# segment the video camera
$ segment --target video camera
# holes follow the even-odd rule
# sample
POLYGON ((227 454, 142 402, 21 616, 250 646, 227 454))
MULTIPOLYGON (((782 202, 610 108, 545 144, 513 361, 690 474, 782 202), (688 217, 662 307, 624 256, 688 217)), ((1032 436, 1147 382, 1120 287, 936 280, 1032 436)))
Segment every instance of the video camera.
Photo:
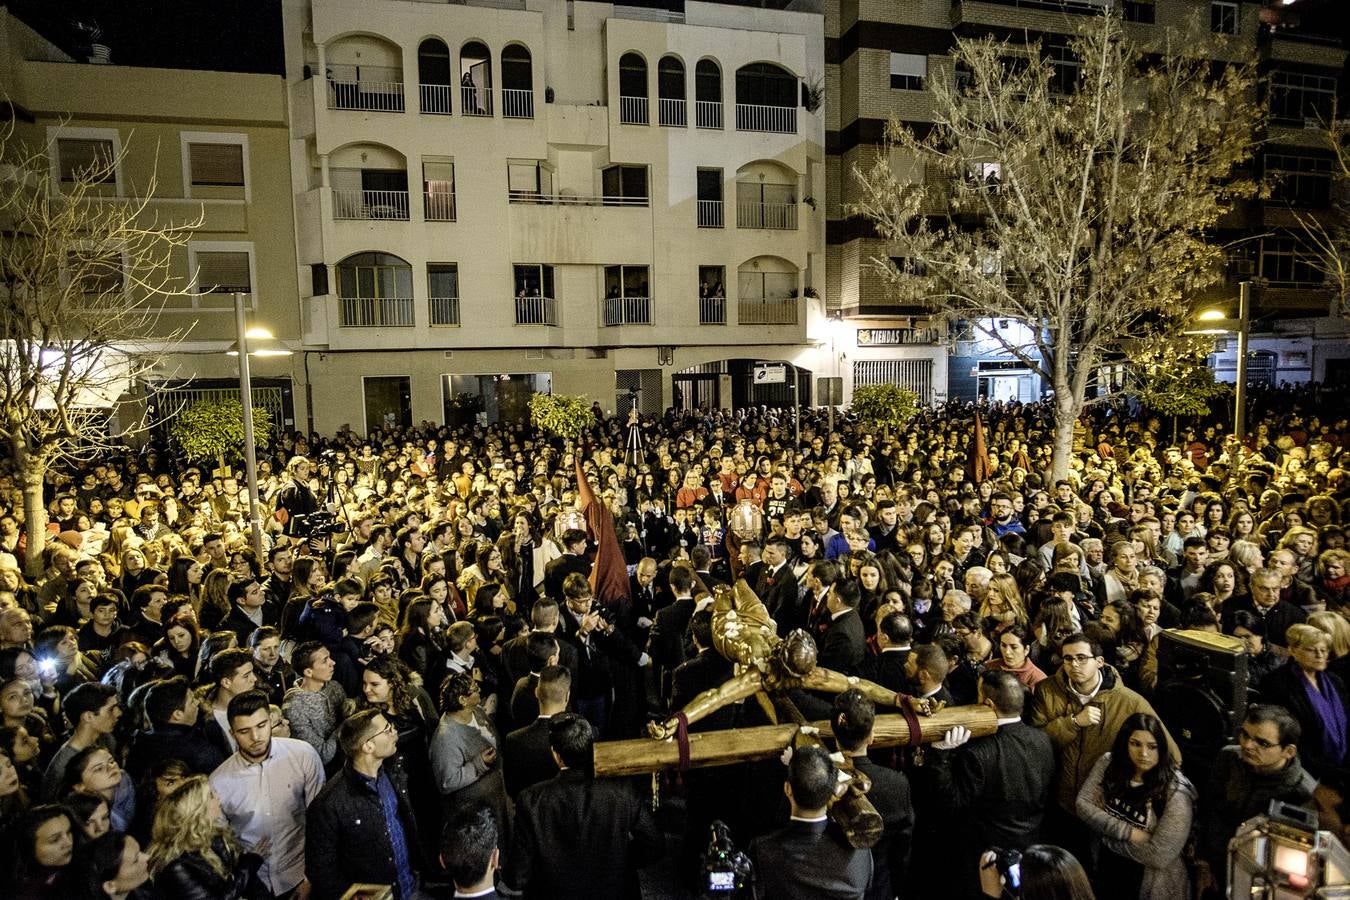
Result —
POLYGON ((339 521, 333 513, 326 511, 317 511, 309 514, 293 516, 292 521, 292 535, 309 540, 326 538, 333 535, 346 533, 347 529, 345 523, 339 521))
POLYGON ((753 867, 747 855, 737 850, 731 840, 729 826, 718 819, 711 824, 710 843, 703 855, 700 873, 700 881, 705 898, 732 898, 749 896, 753 879, 753 867))

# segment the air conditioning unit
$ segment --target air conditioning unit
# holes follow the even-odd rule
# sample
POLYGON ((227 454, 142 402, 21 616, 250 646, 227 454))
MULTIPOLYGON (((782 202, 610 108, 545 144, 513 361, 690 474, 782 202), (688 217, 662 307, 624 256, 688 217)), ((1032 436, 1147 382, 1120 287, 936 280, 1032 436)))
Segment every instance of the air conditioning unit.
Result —
POLYGON ((450 350, 447 350, 443 352, 444 359, 452 359, 454 351, 450 350))

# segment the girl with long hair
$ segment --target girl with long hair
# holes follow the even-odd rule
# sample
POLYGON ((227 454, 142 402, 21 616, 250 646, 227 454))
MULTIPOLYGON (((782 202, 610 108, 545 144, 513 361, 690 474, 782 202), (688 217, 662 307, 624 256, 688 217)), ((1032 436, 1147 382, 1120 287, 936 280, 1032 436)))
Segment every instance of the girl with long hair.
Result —
POLYGON ((64 776, 60 797, 73 792, 85 793, 100 797, 108 803, 113 828, 120 831, 129 830, 135 818, 136 797, 133 781, 121 768, 111 753, 101 745, 94 745, 77 752, 71 759, 64 776))
POLYGON ((447 624, 443 606, 429 597, 421 597, 408 604, 404 611, 398 641, 399 646, 398 653, 399 659, 412 671, 418 674, 425 682, 431 672, 441 669, 445 660, 444 631, 447 624))
POLYGON ((198 619, 202 628, 207 631, 213 630, 229 616, 231 605, 227 595, 231 580, 230 571, 223 569, 213 569, 204 576, 198 610, 198 619))
POLYGON ((22 815, 9 833, 10 846, 5 849, 13 854, 15 860, 12 898, 16 900, 52 900, 65 896, 61 879, 71 864, 80 833, 79 827, 69 810, 59 804, 45 804, 33 808, 22 815))
POLYGON ((1102 900, 1164 900, 1189 896, 1189 877, 1181 855, 1191 829, 1196 792, 1170 755, 1167 734, 1161 720, 1149 713, 1135 713, 1124 721, 1110 750, 1097 761, 1079 792, 1076 803, 1077 815, 1088 825, 1100 843, 1096 874, 1102 900))
POLYGON ((190 618, 180 615, 165 624, 164 635, 151 649, 155 656, 173 667, 175 674, 181 675, 187 679, 189 683, 195 683, 197 674, 201 640, 201 635, 190 618))
POLYGON ((225 824, 219 801, 204 775, 194 775, 181 781, 160 803, 153 823, 149 862, 158 894, 165 900, 196 900, 205 896, 218 900, 238 900, 251 894, 251 885, 262 862, 261 856, 241 850, 232 832, 225 824))
POLYGON ((205 570, 201 563, 190 556, 182 556, 175 559, 168 571, 168 594, 187 596, 192 602, 195 611, 199 611, 201 604, 201 593, 205 570))

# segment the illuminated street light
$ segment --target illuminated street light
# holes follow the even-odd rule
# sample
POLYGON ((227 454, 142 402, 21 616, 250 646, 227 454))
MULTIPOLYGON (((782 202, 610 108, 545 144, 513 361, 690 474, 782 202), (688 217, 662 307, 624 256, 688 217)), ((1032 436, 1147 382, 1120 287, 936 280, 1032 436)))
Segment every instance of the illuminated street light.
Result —
POLYGON ((253 411, 249 357, 291 356, 291 351, 281 346, 269 346, 266 342, 275 341, 274 334, 261 326, 247 327, 242 293, 233 293, 237 340, 227 354, 238 357, 244 436, 247 489, 249 497, 249 517, 255 554, 261 559, 263 555, 262 533, 258 491, 256 453, 254 442, 253 411), (250 347, 250 340, 260 343, 256 348, 250 347))
POLYGON ((1238 317, 1232 320, 1220 309, 1206 309, 1197 314, 1196 321, 1206 323, 1206 327, 1189 329, 1184 333, 1199 335, 1212 335, 1237 334, 1237 355, 1235 391, 1234 434, 1241 438, 1245 432, 1245 414, 1247 382, 1247 354, 1250 326, 1250 301, 1251 281, 1244 281, 1239 284, 1238 317))

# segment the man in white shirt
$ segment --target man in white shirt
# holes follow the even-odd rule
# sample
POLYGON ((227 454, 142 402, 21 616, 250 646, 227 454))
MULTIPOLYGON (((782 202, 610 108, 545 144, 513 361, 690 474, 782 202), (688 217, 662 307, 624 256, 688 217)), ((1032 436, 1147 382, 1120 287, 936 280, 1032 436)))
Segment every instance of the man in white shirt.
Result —
POLYGON ((259 876, 278 899, 290 896, 302 900, 309 895, 309 885, 305 878, 305 815, 307 806, 317 796, 324 783, 323 767, 317 752, 306 742, 288 738, 273 738, 267 695, 260 691, 248 691, 230 700, 227 714, 232 736, 239 749, 212 773, 209 780, 229 824, 242 845, 264 857, 259 876))

